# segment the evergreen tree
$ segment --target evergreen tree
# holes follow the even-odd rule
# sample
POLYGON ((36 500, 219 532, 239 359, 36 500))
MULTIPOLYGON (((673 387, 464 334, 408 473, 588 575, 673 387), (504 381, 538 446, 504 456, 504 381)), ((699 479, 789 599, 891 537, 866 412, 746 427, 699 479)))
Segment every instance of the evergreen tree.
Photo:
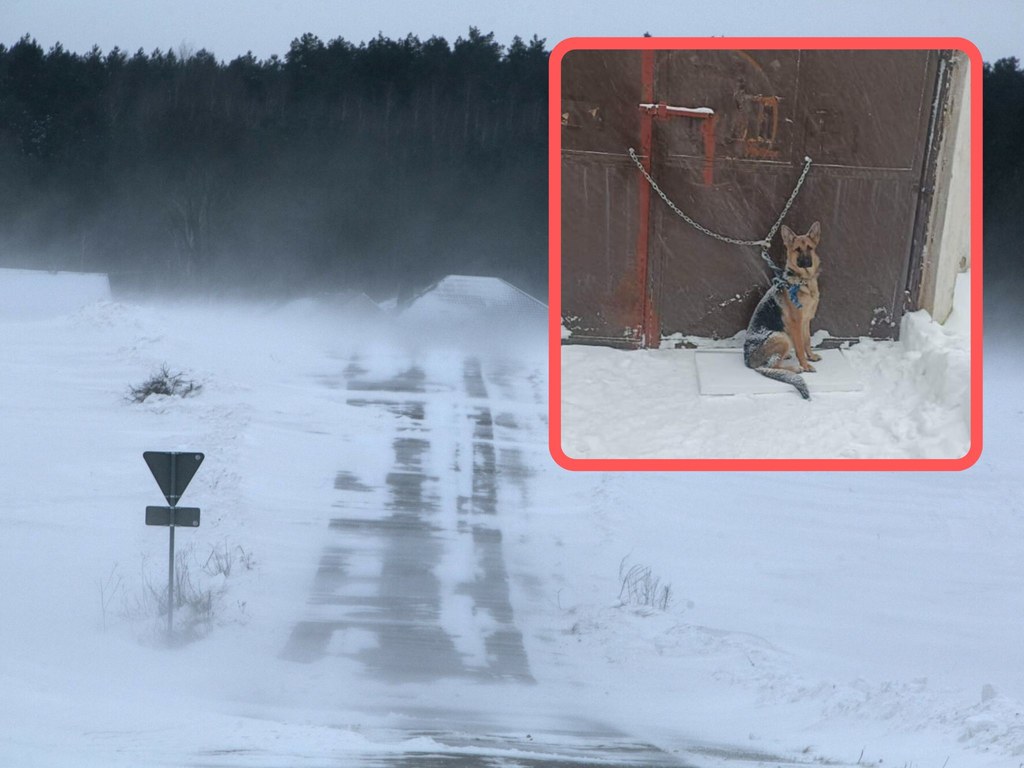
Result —
POLYGON ((256 59, 251 52, 224 63, 205 50, 71 53, 58 44, 46 52, 27 34, 9 48, 0 46, 0 264, 105 270, 117 279, 157 286, 175 282, 199 288, 228 286, 353 287, 386 294, 438 278, 449 271, 476 271, 515 277, 532 291, 543 292, 546 272, 545 192, 546 188, 545 117, 547 53, 542 40, 516 38, 508 49, 473 27, 451 45, 442 38, 376 38, 360 44, 306 34, 292 42, 283 58, 256 59))

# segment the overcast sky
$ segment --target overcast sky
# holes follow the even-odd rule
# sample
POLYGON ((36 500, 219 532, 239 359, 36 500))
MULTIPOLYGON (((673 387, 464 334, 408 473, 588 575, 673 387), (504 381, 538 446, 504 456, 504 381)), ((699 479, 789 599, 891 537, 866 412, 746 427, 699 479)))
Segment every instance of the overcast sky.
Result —
POLYGON ((225 61, 250 50, 260 58, 286 53, 290 41, 308 31, 326 40, 340 36, 358 43, 382 33, 393 38, 412 33, 424 39, 436 34, 452 41, 474 25, 506 44, 517 34, 527 39, 534 34, 547 39, 548 47, 569 36, 631 36, 649 32, 657 36, 783 36, 802 35, 959 36, 975 42, 987 62, 1010 55, 1024 59, 1024 0, 764 0, 666 1, 628 2, 624 0, 450 0, 438 3, 397 0, 153 0, 0 0, 0 42, 9 45, 28 32, 47 48, 59 41, 72 51, 86 51, 96 44, 105 52, 116 46, 130 52, 160 48, 208 49, 225 61))

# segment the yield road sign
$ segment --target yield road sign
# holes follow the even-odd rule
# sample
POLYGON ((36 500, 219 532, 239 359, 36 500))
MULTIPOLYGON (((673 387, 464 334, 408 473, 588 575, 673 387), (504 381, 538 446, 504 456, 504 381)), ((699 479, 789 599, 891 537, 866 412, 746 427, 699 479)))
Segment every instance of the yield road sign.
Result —
POLYGON ((146 525, 170 526, 172 518, 176 527, 198 527, 200 523, 200 508, 146 506, 146 525))
POLYGON ((175 506, 193 477, 204 458, 204 454, 192 452, 188 453, 146 451, 143 456, 166 499, 171 506, 175 506))

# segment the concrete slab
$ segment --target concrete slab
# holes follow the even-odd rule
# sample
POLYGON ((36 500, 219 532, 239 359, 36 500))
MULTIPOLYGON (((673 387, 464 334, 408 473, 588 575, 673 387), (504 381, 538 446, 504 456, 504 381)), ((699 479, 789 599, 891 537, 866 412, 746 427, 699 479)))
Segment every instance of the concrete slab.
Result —
MULTIPOLYGON (((700 395, 766 394, 789 393, 793 391, 790 385, 761 376, 744 365, 742 349, 708 349, 696 351, 695 356, 700 395)), ((802 375, 811 393, 862 391, 863 383, 840 349, 815 350, 823 359, 815 364, 816 372, 802 375)))

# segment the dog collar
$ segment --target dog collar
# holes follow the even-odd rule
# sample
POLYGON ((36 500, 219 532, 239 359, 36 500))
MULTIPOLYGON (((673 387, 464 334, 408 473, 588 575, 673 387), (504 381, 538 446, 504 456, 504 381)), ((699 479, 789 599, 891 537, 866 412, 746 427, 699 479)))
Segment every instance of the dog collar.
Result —
POLYGON ((805 285, 809 282, 809 278, 801 278, 787 268, 783 273, 783 277, 786 282, 792 285, 805 285))

